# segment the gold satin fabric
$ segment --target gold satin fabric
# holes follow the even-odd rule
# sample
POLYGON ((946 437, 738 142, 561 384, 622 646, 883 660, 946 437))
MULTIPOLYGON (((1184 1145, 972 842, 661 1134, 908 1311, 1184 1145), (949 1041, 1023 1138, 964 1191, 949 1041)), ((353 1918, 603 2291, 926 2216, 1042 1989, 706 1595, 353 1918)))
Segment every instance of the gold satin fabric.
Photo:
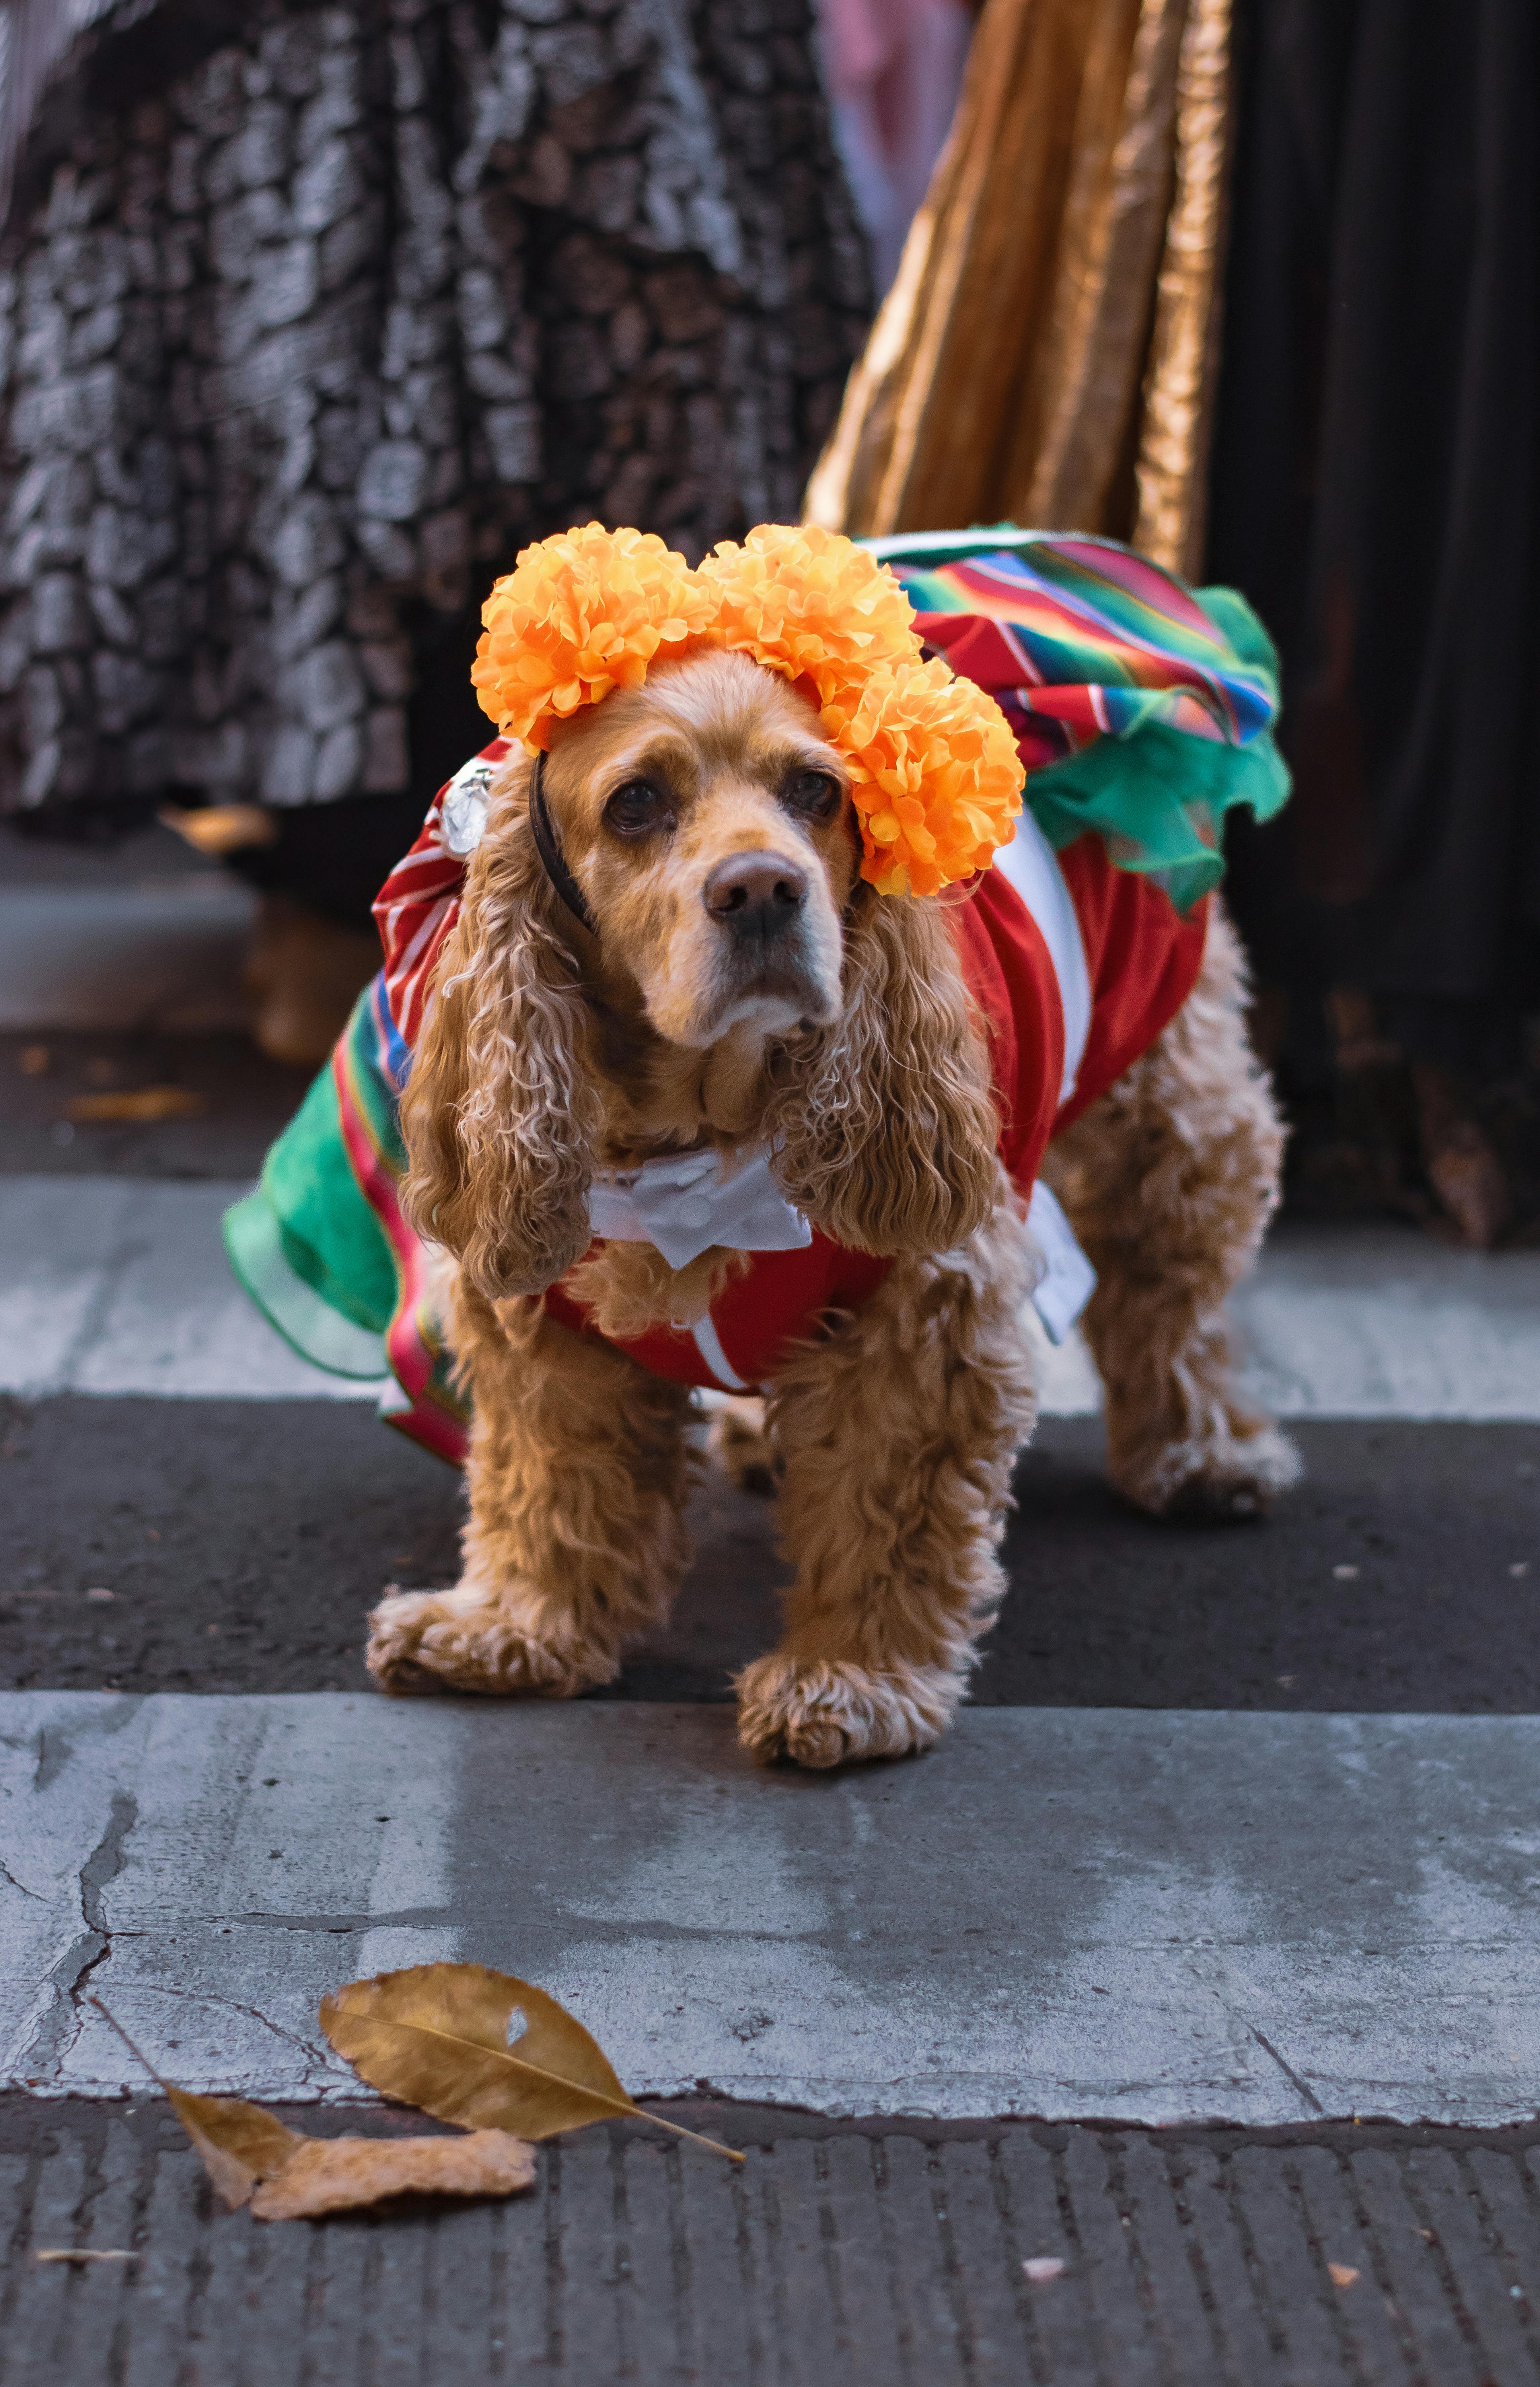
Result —
POLYGON ((1203 535, 1202 489, 1214 373, 1229 123, 1231 0, 989 0, 976 33, 953 129, 806 497, 805 519, 860 536, 1001 520, 1115 535, 1178 571, 1196 570, 1203 535))

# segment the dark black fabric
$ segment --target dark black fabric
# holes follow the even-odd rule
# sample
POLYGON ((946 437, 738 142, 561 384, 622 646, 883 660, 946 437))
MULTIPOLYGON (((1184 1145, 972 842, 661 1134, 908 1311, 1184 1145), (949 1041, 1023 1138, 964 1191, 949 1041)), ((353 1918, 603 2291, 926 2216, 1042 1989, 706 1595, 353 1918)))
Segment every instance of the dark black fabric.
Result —
POLYGON ((1232 852, 1231 897, 1262 976, 1306 996, 1335 982, 1369 989, 1414 1055, 1486 1070, 1505 1064, 1521 1007, 1535 998, 1540 941, 1540 769, 1530 719, 1540 652, 1540 15, 1533 1, 1243 0, 1239 29, 1239 117, 1206 577, 1237 586, 1258 608, 1283 652, 1284 747, 1297 777, 1294 802, 1274 826, 1242 828, 1232 852))

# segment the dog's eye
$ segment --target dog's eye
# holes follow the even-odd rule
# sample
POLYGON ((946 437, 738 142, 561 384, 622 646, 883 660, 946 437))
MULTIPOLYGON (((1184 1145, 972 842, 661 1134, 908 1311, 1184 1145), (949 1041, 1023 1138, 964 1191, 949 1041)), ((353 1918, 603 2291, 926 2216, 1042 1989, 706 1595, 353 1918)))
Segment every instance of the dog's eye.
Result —
POLYGON ((792 773, 782 789, 782 799, 790 809, 819 820, 831 818, 840 801, 839 784, 830 774, 814 769, 802 769, 792 773))
POLYGON ((608 798, 604 817, 607 826, 620 837, 636 839, 673 824, 673 806, 667 791, 650 780, 640 777, 625 783, 608 798))

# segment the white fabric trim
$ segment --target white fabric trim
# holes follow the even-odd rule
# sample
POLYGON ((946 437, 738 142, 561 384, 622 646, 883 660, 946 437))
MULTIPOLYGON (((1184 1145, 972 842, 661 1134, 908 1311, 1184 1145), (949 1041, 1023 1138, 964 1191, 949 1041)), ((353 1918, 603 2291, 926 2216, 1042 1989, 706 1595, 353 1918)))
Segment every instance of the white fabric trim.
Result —
POLYGON ((957 560, 995 552, 1016 553, 1048 537, 1064 535, 1041 530, 996 527, 962 533, 942 531, 896 534, 857 538, 854 543, 881 562, 894 556, 906 560, 911 557, 940 553, 957 560))
POLYGON ((1029 810, 1024 804, 1011 843, 996 852, 993 863, 1022 901, 1044 938, 1057 979, 1065 1033, 1064 1076, 1059 1098, 1061 1105, 1073 1094, 1086 1045, 1092 1016, 1092 991, 1079 925, 1071 896, 1055 854, 1029 810))
POLYGON ((786 1199, 773 1175, 771 1149, 766 1145, 729 1172, 729 1156, 700 1152, 652 1159, 636 1169, 596 1177, 589 1194, 589 1216, 594 1233, 606 1239, 653 1244, 674 1269, 682 1269, 713 1245, 751 1251, 804 1249, 813 1240, 809 1221, 786 1199))
POLYGON ((714 1324, 708 1315, 689 1330, 700 1354, 722 1388, 737 1392, 748 1391, 751 1388, 732 1368, 726 1355, 714 1324))
POLYGON ((1030 1297, 1051 1343, 1061 1345, 1097 1286, 1097 1273, 1075 1236, 1059 1201, 1041 1178, 1034 1183, 1027 1217, 1027 1230, 1043 1267, 1030 1297))

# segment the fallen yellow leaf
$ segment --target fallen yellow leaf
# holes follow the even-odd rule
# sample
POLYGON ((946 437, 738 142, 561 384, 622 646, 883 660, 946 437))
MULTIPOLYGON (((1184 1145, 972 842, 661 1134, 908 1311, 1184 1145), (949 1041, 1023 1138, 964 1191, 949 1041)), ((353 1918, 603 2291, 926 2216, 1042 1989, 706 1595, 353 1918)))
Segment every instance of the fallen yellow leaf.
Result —
MULTIPOLYGON (((196 2095, 163 2080, 97 1998, 91 2001, 165 2092, 201 2157, 219 2194, 233 2211, 248 2203, 254 2216, 264 2221, 315 2216, 328 2212, 367 2206, 407 2192, 467 2196, 505 2196, 532 2185, 536 2164, 533 2146, 497 2128, 451 2139, 373 2140, 352 2136, 320 2141, 293 2130, 261 2107, 244 2100, 196 2095)), ((89 2259, 62 2250, 48 2259, 89 2259)))
POLYGON ((1341 2290, 1352 2285, 1359 2276, 1358 2268, 1332 2262, 1328 2264, 1329 2273, 1334 2284, 1341 2290))
POLYGON ((74 1096, 66 1104, 67 1118, 80 1123, 152 1123, 169 1118, 200 1116, 208 1110, 207 1097, 187 1089, 164 1084, 139 1089, 74 1096))
POLYGON ((499 2129, 481 2130, 455 2139, 373 2140, 353 2136, 321 2141, 295 2132, 262 2109, 243 2100, 195 2096, 166 2084, 170 2101, 226 2204, 234 2210, 249 2201, 254 2217, 269 2220, 316 2216, 326 2212, 371 2205, 404 2192, 466 2195, 508 2195, 533 2184, 536 2159, 533 2146, 499 2129))
POLYGON ((351 1983, 323 1999, 320 2025, 332 2044, 372 2087, 447 2120, 471 2127, 498 2127, 534 2141, 620 2115, 642 2117, 741 2162, 742 2155, 653 2114, 643 2116, 589 2033, 559 2003, 534 1985, 480 1965, 439 1962, 351 1983), (511 2045, 509 2029, 517 2014, 526 2027, 511 2045))
POLYGON ((252 2198, 252 2214, 262 2219, 302 2217, 372 2204, 406 2192, 466 2196, 506 2196, 532 2186, 536 2156, 529 2142, 490 2128, 458 2137, 388 2141, 345 2137, 332 2141, 300 2138, 281 2173, 261 2182, 252 2198))
POLYGON ((273 2115, 247 2101, 196 2095, 161 2081, 177 2115, 201 2156, 218 2192, 232 2210, 247 2203, 259 2180, 281 2172, 301 2139, 273 2115))

